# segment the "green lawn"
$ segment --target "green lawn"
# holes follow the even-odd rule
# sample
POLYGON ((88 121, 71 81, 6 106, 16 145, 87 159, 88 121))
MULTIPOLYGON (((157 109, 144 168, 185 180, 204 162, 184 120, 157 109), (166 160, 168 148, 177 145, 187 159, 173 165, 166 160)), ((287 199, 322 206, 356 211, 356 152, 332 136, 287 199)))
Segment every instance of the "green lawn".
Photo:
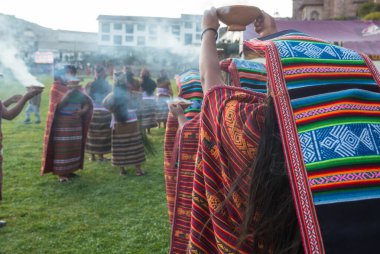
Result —
MULTIPOLYGON (((59 183, 56 177, 50 174, 40 177, 40 170, 43 138, 51 79, 47 78, 41 80, 47 86, 43 94, 41 109, 43 124, 37 125, 33 124, 27 125, 23 124, 24 113, 12 121, 3 120, 4 172, 3 200, 0 205, 0 218, 7 221, 6 227, 0 229, 0 254, 33 253, 168 253, 170 228, 168 221, 163 166, 163 149, 164 129, 153 129, 151 137, 158 154, 154 157, 149 156, 144 166, 147 175, 142 177, 135 176, 133 168, 129 168, 127 176, 123 177, 119 176, 118 169, 112 167, 110 162, 99 163, 95 162, 89 162, 87 155, 85 161, 85 169, 78 172, 81 176, 68 183, 59 183)), ((0 87, 2 99, 23 89, 17 87, 17 83, 7 85, 2 81, 0 87)))

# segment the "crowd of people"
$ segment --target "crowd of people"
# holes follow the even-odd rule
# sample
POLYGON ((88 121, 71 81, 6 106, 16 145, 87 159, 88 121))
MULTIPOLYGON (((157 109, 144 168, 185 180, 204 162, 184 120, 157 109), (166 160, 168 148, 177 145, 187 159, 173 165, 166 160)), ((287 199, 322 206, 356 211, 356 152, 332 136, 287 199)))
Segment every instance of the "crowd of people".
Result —
MULTIPOLYGON (((203 30, 198 69, 189 70, 177 76, 178 96, 191 103, 166 103, 173 94, 169 78, 163 71, 155 83, 147 69, 141 71, 141 82, 135 78, 131 69, 114 67, 112 88, 107 81, 105 67, 96 67, 95 80, 82 89, 73 66, 67 66, 57 71, 50 95, 49 112, 46 125, 41 174, 51 172, 59 177, 59 182, 65 182, 76 176, 75 171, 83 167, 84 153, 89 153, 91 161, 107 161, 106 154, 111 153, 112 165, 120 168, 120 175, 126 175, 126 166, 134 166, 136 175, 145 175, 142 165, 146 159, 144 140, 150 129, 161 125, 165 126, 164 169, 169 219, 172 229, 169 253, 377 253, 377 237, 380 233, 380 175, 380 93, 380 75, 366 55, 317 39, 295 30, 278 31, 273 17, 264 12, 253 22, 260 37, 244 43, 245 49, 266 57, 265 65, 244 59, 231 59, 219 61, 216 40, 219 22, 215 7, 204 12, 202 24, 203 30)), ((23 96, 15 96, 0 104, 2 118, 10 119, 19 113, 26 101, 41 91, 32 90, 23 96), (12 102, 18 104, 10 110, 6 109, 12 102)))
POLYGON ((145 160, 145 152, 144 143, 149 142, 146 135, 150 133, 150 128, 157 127, 158 118, 165 123, 168 113, 168 109, 162 106, 172 95, 169 79, 163 70, 157 80, 161 89, 157 89, 157 84, 150 76, 149 70, 145 68, 141 70, 140 81, 135 78, 131 68, 127 66, 123 68, 118 66, 113 67, 112 87, 107 80, 107 71, 105 67, 100 65, 95 69, 95 79, 83 88, 79 85, 80 80, 76 75, 76 68, 71 65, 66 65, 61 68, 57 68, 55 75, 55 80, 50 93, 50 102, 45 135, 41 175, 50 172, 58 176, 60 182, 67 182, 70 178, 79 176, 74 171, 83 168, 84 154, 88 152, 90 161, 102 161, 111 160, 112 165, 120 169, 120 175, 126 175, 126 166, 135 166, 135 175, 140 176, 146 175, 141 166, 145 160), (106 154, 111 154, 111 158, 107 158, 106 154), (167 90, 164 97, 162 91, 167 90))

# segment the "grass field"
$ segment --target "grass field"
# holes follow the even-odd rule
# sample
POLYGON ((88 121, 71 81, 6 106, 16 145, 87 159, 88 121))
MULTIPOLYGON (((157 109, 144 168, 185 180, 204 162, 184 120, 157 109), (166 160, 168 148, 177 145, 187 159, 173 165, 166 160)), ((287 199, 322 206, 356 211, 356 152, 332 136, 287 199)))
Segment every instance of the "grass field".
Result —
MULTIPOLYGON (((147 172, 147 176, 139 177, 135 176, 133 168, 129 168, 127 176, 123 177, 119 176, 117 168, 113 168, 109 162, 100 163, 96 162, 89 162, 86 154, 84 170, 78 171, 79 177, 68 183, 59 183, 56 177, 50 174, 40 177, 40 173, 43 138, 51 79, 45 78, 41 80, 46 86, 43 96, 41 108, 42 124, 23 124, 24 113, 12 121, 3 120, 2 128, 3 132, 4 160, 3 165, 4 173, 3 200, 0 205, 0 218, 7 221, 6 227, 0 229, 0 254, 34 253, 167 253, 169 245, 169 234, 170 230, 167 214, 165 187, 163 169, 163 147, 164 129, 152 129, 151 138, 158 153, 155 157, 149 156, 143 168, 147 172)), ((20 90, 18 86, 1 81, 0 88, 2 99, 20 90)))

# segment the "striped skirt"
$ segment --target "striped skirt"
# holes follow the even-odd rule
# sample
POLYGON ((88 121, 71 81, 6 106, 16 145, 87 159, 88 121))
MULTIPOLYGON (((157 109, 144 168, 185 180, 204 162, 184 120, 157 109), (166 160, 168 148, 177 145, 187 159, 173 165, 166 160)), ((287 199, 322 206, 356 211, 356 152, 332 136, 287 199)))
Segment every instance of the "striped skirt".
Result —
POLYGON ((106 154, 111 152, 111 131, 112 131, 110 126, 112 115, 110 112, 102 110, 94 110, 88 133, 86 145, 86 152, 92 154, 106 154))
POLYGON ((142 100, 141 119, 141 127, 144 128, 150 128, 157 127, 156 116, 156 103, 155 99, 154 99, 148 98, 150 99, 144 99, 142 100))
POLYGON ((145 161, 145 154, 143 142, 141 133, 139 127, 138 121, 127 123, 115 123, 114 128, 112 132, 112 166, 118 166, 139 165, 145 161))
POLYGON ((82 121, 81 117, 77 116, 65 115, 56 115, 53 124, 54 158, 53 162, 54 166, 53 173, 59 175, 66 175, 75 171, 81 167, 83 161, 82 150, 83 129, 82 125, 82 121))
POLYGON ((166 122, 168 117, 169 110, 167 102, 170 98, 170 97, 163 96, 159 96, 158 98, 157 96, 157 107, 156 116, 156 120, 160 122, 166 122))

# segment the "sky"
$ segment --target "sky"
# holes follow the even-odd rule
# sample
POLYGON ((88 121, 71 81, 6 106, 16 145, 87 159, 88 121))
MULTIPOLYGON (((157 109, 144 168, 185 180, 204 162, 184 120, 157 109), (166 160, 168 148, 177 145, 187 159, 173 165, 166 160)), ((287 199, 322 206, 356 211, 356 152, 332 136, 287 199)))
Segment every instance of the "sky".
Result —
POLYGON ((217 7, 228 5, 238 4, 255 5, 273 16, 275 12, 278 12, 280 17, 291 17, 292 13, 292 0, 228 0, 230 1, 222 0, 154 0, 65 0, 61 1, 47 0, 0 0, 0 13, 5 14, 12 15, 48 28, 87 32, 98 32, 98 24, 97 20, 98 15, 146 16, 161 17, 180 17, 181 14, 203 14, 204 10, 212 6, 217 7))

